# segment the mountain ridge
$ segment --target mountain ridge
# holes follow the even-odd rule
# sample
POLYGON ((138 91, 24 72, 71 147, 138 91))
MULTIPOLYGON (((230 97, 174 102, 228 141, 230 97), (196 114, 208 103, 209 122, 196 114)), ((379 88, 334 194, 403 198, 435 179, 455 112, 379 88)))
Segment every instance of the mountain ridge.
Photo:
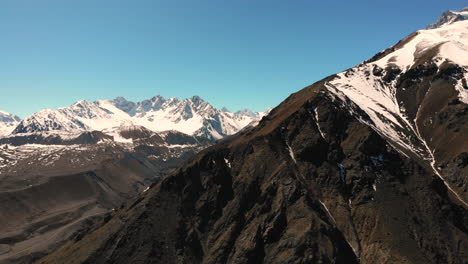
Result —
POLYGON ((144 126, 152 131, 161 131, 174 129, 187 134, 197 136, 204 136, 212 140, 218 140, 225 136, 234 134, 253 121, 258 121, 264 113, 249 112, 248 114, 227 112, 219 110, 197 96, 181 100, 174 98, 166 99, 159 95, 150 99, 135 103, 127 100, 121 96, 111 100, 98 100, 94 102, 89 102, 85 100, 78 101, 68 107, 62 107, 54 110, 50 109, 44 109, 20 121, 11 134, 16 134, 49 131, 96 130, 101 130, 119 126, 123 123, 132 123, 144 126))
POLYGON ((444 12, 439 18, 436 23, 428 25, 427 29, 430 29, 439 28, 444 25, 451 24, 455 22, 460 21, 467 20, 468 18, 468 7, 464 7, 461 11, 453 11, 449 10, 444 12))

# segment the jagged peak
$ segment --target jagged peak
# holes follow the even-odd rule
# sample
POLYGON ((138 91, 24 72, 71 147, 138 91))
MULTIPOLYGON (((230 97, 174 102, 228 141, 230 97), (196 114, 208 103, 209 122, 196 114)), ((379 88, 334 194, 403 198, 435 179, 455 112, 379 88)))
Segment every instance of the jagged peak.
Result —
POLYGON ((251 116, 252 117, 256 117, 258 114, 247 108, 243 109, 242 109, 236 112, 236 114, 243 115, 251 116))
POLYGON ((56 109, 44 109, 30 116, 21 123, 15 132, 20 133, 39 131, 65 130, 80 129, 85 130, 89 129, 98 130, 121 126, 130 127, 137 125, 142 125, 153 131, 158 131, 170 128, 189 134, 195 133, 209 123, 217 131, 207 131, 211 134, 218 135, 227 135, 234 134, 253 120, 259 118, 258 114, 250 111, 248 115, 236 115, 220 111, 197 95, 180 100, 176 97, 166 99, 159 94, 149 99, 136 103, 129 101, 120 95, 112 100, 99 100, 95 102, 91 102, 84 100, 77 101, 73 105, 56 109))
POLYGON ((58 109, 63 110, 71 109, 74 111, 79 111, 93 109, 98 107, 98 105, 94 102, 90 102, 86 100, 79 100, 71 105, 70 107, 63 107, 58 109))
POLYGON ((38 111, 34 114, 29 117, 31 117, 35 116, 39 114, 47 114, 54 113, 57 111, 55 110, 50 108, 46 108, 38 111))
POLYGON ((204 103, 208 103, 205 101, 200 97, 196 95, 188 99, 189 100, 196 105, 200 105, 204 103))
POLYGON ((18 116, 5 111, 1 110, 0 111, 0 120, 2 117, 7 118, 7 117, 12 119, 16 121, 20 121, 22 119, 18 116))
POLYGON ((126 97, 121 96, 117 96, 116 98, 112 100, 112 102, 119 103, 123 103, 132 102, 128 100, 125 98, 126 97))
POLYGON ((9 124, 20 122, 21 120, 21 118, 19 116, 9 113, 5 111, 0 110, 0 123, 11 123, 9 124))
POLYGON ((155 101, 166 101, 167 99, 162 96, 158 94, 158 95, 153 96, 150 100, 154 102, 155 101))
POLYGON ((175 103, 179 103, 180 101, 180 99, 176 97, 172 97, 168 99, 167 98, 166 102, 175 103))
POLYGON ((79 100, 72 104, 72 106, 88 105, 93 104, 91 103, 86 100, 79 100))
POLYGON ((461 11, 453 11, 449 10, 444 12, 438 19, 437 22, 428 26, 427 29, 432 29, 439 28, 446 25, 452 24, 459 21, 468 20, 468 7, 464 7, 461 11))

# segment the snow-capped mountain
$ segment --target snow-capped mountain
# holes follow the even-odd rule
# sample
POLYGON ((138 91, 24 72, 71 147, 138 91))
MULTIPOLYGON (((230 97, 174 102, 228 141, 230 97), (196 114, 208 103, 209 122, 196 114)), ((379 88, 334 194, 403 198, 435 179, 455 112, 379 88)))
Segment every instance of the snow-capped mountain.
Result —
POLYGON ((468 18, 468 7, 466 7, 460 11, 447 11, 443 13, 441 17, 437 20, 437 22, 428 26, 427 28, 430 29, 438 28, 444 25, 453 23, 458 21, 467 20, 468 18))
POLYGON ((221 139, 223 137, 237 132, 253 121, 259 120, 265 113, 255 113, 251 111, 245 112, 233 113, 226 111, 220 111, 197 96, 181 100, 174 98, 166 99, 159 95, 149 99, 136 103, 129 101, 122 97, 118 97, 113 100, 99 100, 95 102, 79 101, 69 107, 65 107, 54 110, 46 109, 38 112, 26 118, 14 129, 13 134, 49 131, 101 130, 120 126, 125 123, 143 126, 154 131, 175 130, 187 134, 197 136, 203 136, 213 140, 221 139))
POLYGON ((18 125, 21 120, 21 118, 17 116, 4 111, 1 111, 0 109, 0 136, 2 136, 11 133, 14 128, 18 125))
POLYGON ((411 94, 407 87, 417 81, 409 75, 414 75, 424 68, 429 71, 439 71, 452 67, 454 71, 452 78, 453 86, 457 93, 459 100, 466 104, 468 103, 467 77, 468 55, 468 20, 446 24, 434 29, 421 30, 414 33, 392 48, 383 52, 370 60, 346 71, 338 74, 338 76, 327 84, 330 91, 337 97, 344 101, 352 102, 369 116, 371 125, 381 133, 390 138, 396 143, 407 148, 411 148, 420 153, 428 151, 422 141, 416 140, 421 138, 415 126, 417 115, 412 106, 406 106, 408 98, 411 94), (408 82, 402 77, 411 78, 408 82), (416 137, 409 137, 407 133, 411 134, 416 137))
MULTIPOLYGON (((422 160, 442 179, 449 190, 461 202, 466 205, 467 196, 456 191, 455 182, 462 186, 464 181, 463 176, 456 176, 452 173, 444 177, 443 169, 458 155, 465 151, 466 135, 462 133, 467 127, 468 97, 468 21, 459 17, 467 18, 468 8, 460 12, 449 11, 443 14, 436 26, 431 26, 425 30, 420 30, 410 35, 394 46, 378 54, 371 59, 352 68, 338 74, 325 83, 328 94, 362 121, 388 140, 395 148, 409 156, 422 160), (457 14, 455 18, 448 18, 449 13, 457 14), (445 177, 452 177, 450 185, 445 177)), ((314 114, 320 117, 320 113, 315 110, 314 114)))
POLYGON ((243 109, 236 112, 236 114, 240 115, 247 116, 257 119, 261 119, 261 118, 269 113, 272 109, 273 108, 267 108, 265 111, 261 112, 255 112, 251 110, 246 108, 247 109, 243 109))

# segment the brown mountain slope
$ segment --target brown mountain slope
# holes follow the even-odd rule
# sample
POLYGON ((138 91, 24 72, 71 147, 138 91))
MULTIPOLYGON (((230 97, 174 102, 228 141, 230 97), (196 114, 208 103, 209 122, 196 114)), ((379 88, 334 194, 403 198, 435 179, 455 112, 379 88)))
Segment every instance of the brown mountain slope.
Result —
POLYGON ((429 164, 423 160, 397 151, 372 129, 360 122, 339 102, 330 98, 324 83, 333 76, 292 95, 265 118, 257 126, 204 151, 176 172, 122 210, 118 210, 108 222, 93 232, 76 241, 71 241, 37 263, 326 263, 467 263, 468 223, 467 210, 448 191, 441 179, 435 175, 429 164))
POLYGON ((0 263, 31 263, 50 252, 66 241, 73 238, 108 217, 108 213, 143 192, 153 183, 168 175, 170 171, 212 142, 207 140, 191 136, 175 131, 157 133, 150 131, 143 127, 131 126, 121 126, 104 132, 94 131, 67 134, 55 132, 23 134, 0 138, 0 144, 9 143, 0 147, 0 263), (131 143, 113 142, 114 137, 129 139, 131 143))

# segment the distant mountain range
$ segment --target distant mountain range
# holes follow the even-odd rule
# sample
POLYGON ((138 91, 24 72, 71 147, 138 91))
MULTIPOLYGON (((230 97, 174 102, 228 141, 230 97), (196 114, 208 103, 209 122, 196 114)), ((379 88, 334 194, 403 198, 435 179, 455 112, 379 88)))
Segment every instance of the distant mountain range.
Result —
POLYGON ((122 97, 118 97, 113 100, 100 100, 93 102, 79 101, 70 106, 57 109, 44 109, 22 120, 18 117, 5 112, 0 112, 0 135, 29 133, 57 131, 77 132, 95 130, 99 131, 125 125, 133 125, 142 126, 153 131, 175 130, 190 135, 203 137, 213 140, 218 140, 228 135, 234 134, 249 124, 254 124, 268 112, 256 112, 246 109, 233 113, 225 109, 219 110, 199 97, 195 96, 182 100, 175 98, 166 99, 159 95, 150 99, 135 103, 127 100, 122 97))

